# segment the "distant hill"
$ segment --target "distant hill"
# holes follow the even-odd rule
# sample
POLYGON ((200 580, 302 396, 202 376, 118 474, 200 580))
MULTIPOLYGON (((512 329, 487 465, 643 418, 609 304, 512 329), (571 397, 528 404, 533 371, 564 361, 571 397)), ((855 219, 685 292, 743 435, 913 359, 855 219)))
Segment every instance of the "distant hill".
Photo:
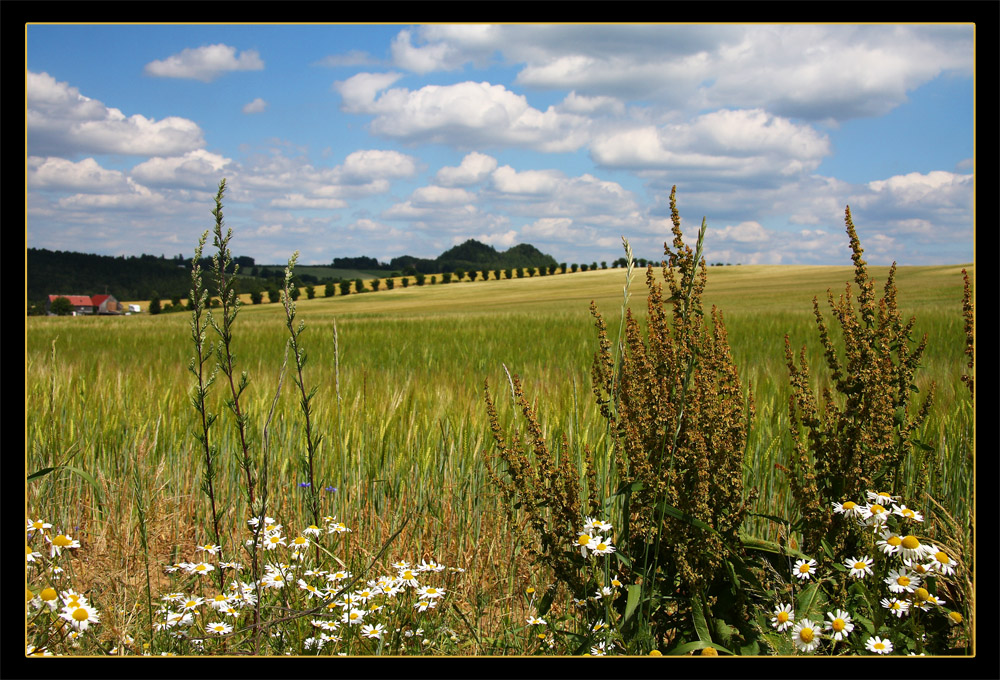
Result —
POLYGON ((406 255, 394 258, 387 264, 378 263, 375 258, 363 256, 333 259, 332 267, 339 269, 358 269, 370 271, 376 268, 389 272, 393 271, 401 273, 416 272, 427 274, 436 274, 461 270, 465 271, 540 267, 553 266, 557 264, 554 258, 543 253, 530 244, 520 244, 502 252, 497 251, 494 247, 480 242, 474 239, 470 239, 451 248, 435 258, 422 258, 406 255))

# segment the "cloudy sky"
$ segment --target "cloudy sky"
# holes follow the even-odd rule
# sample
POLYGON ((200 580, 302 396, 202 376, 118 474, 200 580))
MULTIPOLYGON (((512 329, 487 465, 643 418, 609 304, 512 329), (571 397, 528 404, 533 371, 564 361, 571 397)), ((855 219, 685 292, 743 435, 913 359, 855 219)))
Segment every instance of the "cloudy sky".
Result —
POLYGON ((973 25, 498 25, 106 26, 30 25, 26 30, 27 246, 105 254, 191 255, 201 233, 212 226, 212 200, 220 178, 227 178, 226 222, 234 230, 233 253, 281 264, 297 249, 303 264, 330 263, 333 257, 367 255, 386 260, 404 254, 431 257, 471 237, 504 249, 527 242, 565 262, 613 261, 622 255, 621 236, 629 238, 637 257, 659 258, 669 233, 669 190, 676 184, 682 222, 692 241, 704 215, 709 224, 705 255, 714 263, 851 264, 842 214, 849 204, 870 264, 961 264, 973 261, 973 25))

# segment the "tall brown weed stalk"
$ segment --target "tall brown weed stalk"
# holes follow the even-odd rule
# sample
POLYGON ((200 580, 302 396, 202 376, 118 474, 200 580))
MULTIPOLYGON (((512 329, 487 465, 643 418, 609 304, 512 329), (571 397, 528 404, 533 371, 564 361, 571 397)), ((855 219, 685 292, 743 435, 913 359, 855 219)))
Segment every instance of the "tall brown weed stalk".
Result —
POLYGON ((717 575, 728 551, 739 548, 738 531, 747 514, 749 498, 745 498, 742 469, 748 429, 753 413, 752 394, 744 394, 729 346, 722 313, 712 307, 712 328, 706 327, 701 298, 707 279, 707 269, 701 254, 706 225, 703 221, 695 252, 683 242, 674 186, 670 196, 674 250, 666 244, 662 273, 671 295, 665 300, 663 285, 656 282, 651 264, 646 271, 648 321, 644 332, 630 309, 626 310, 624 342, 618 364, 602 317, 592 303, 600 344, 592 369, 593 389, 603 416, 610 424, 620 494, 624 495, 623 535, 619 537, 619 549, 649 584, 654 577, 671 592, 676 582, 681 592, 691 595, 701 592, 717 575))
POLYGON ((867 490, 884 490, 896 495, 904 493, 901 471, 912 448, 917 447, 921 454, 920 469, 926 471, 928 447, 914 439, 932 406, 935 387, 933 382, 921 405, 912 409, 918 390, 914 378, 927 342, 926 334, 915 346, 911 346, 915 316, 904 323, 896 302, 895 263, 891 266, 881 299, 875 299, 875 282, 868 274, 861 247, 848 207, 844 216, 850 241, 857 289, 857 308, 849 282, 844 293, 836 301, 831 290, 827 296, 831 311, 843 334, 839 352, 820 310, 817 298, 813 298, 814 313, 833 387, 822 388, 821 409, 813 392, 805 347, 800 352, 797 366, 787 335, 785 353, 792 391, 789 401, 790 423, 794 444, 791 465, 790 485, 800 514, 804 542, 808 550, 818 551, 824 538, 835 554, 841 554, 849 541, 850 523, 836 522, 831 504, 849 500, 863 504, 867 490))
POLYGON ((596 493, 596 474, 590 450, 586 450, 585 465, 586 489, 581 489, 579 471, 571 462, 568 444, 564 436, 558 449, 554 451, 544 438, 535 408, 526 399, 518 376, 513 376, 510 383, 514 402, 525 418, 527 432, 523 436, 518 430, 508 435, 500 424, 495 405, 487 383, 485 387, 485 399, 492 433, 497 445, 495 457, 487 459, 487 469, 491 481, 500 491, 512 525, 532 562, 549 566, 558 580, 567 586, 574 597, 584 598, 594 587, 580 572, 587 562, 573 544, 582 516, 597 512, 600 506, 596 493), (518 517, 519 509, 530 531, 524 527, 518 517))

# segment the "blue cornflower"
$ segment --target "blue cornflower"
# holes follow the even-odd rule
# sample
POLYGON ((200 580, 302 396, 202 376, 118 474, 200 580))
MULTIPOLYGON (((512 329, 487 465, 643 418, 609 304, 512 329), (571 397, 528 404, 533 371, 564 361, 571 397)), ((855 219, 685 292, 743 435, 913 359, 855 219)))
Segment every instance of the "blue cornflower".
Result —
POLYGON ((325 487, 324 491, 329 492, 336 492, 337 490, 337 488, 332 486, 329 486, 325 487))
POLYGON ((311 486, 311 482, 302 482, 297 485, 301 488, 307 488, 311 486))

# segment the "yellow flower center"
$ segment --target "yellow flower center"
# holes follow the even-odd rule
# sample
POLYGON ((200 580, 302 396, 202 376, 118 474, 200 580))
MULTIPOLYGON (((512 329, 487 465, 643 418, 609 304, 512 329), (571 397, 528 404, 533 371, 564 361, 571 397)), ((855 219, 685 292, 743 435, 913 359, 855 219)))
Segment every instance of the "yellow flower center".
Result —
POLYGON ((904 575, 897 578, 897 584, 904 587, 910 585, 910 578, 904 575))
POLYGON ((870 509, 870 511, 873 515, 876 514, 884 514, 887 510, 881 505, 877 504, 873 504, 870 509))
POLYGON ((779 623, 784 623, 788 622, 789 618, 789 613, 785 611, 782 611, 777 614, 777 619, 779 623))
POLYGON ((919 541, 915 536, 909 535, 902 539, 901 543, 902 547, 906 549, 911 550, 917 549, 920 545, 919 541))
POLYGON ((414 576, 411 570, 404 570, 402 578, 405 580, 410 580, 414 579, 414 576))
POLYGON ((810 570, 810 566, 807 564, 801 564, 799 568, 800 573, 808 573, 810 570))
POLYGON ((527 594, 531 594, 535 592, 535 590, 533 587, 529 587, 525 590, 527 594))
POLYGON ((214 600, 217 602, 222 602, 226 600, 225 596, 221 594, 214 596, 214 600))
POLYGON ((205 571, 206 569, 206 565, 202 564, 198 564, 194 569, 196 571, 205 571))
POLYGON ((935 553, 934 559, 943 564, 950 564, 950 559, 948 555, 942 551, 935 553))
POLYGON ((701 656, 718 656, 718 653, 716 649, 711 647, 707 647, 702 649, 701 656))
POLYGON ((42 529, 44 525, 45 524, 41 521, 36 521, 32 523, 32 528, 35 529, 42 529))
POLYGON ((602 551, 607 549, 607 544, 603 543, 599 543, 597 546, 597 551, 602 551))
POLYGON ((803 642, 808 643, 812 642, 814 637, 814 633, 813 629, 809 628, 802 628, 799 633, 799 637, 803 642))
POLYGON ((841 632, 845 629, 846 624, 843 619, 837 618, 832 623, 832 627, 834 631, 841 632))
POLYGON ((71 540, 67 536, 61 535, 57 535, 53 540, 53 544, 54 544, 60 547, 66 547, 71 544, 71 540))
POLYGON ((926 601, 929 597, 929 593, 926 589, 921 587, 922 588, 917 588, 914 592, 914 597, 919 601, 926 601))
POLYGON ((89 619, 89 612, 85 609, 79 608, 74 610, 72 614, 72 618, 77 621, 81 622, 89 619))
POLYGON ((34 595, 31 590, 26 588, 26 602, 30 602, 33 599, 34 595))
POLYGON ((963 620, 962 614, 956 611, 951 611, 948 615, 953 622, 957 624, 962 622, 963 620))
POLYGON ((842 508, 845 510, 850 510, 855 508, 856 507, 856 503, 852 501, 847 501, 843 503, 842 508))
POLYGON ((293 542, 297 545, 303 545, 306 543, 306 539, 303 537, 296 537, 293 542))
POLYGON ((884 643, 882 642, 877 642, 872 646, 877 650, 883 650, 886 648, 884 643))
POLYGON ((915 514, 913 510, 907 508, 903 510, 903 516, 910 518, 914 517, 915 514))
POLYGON ((855 562, 854 565, 854 569, 858 570, 862 570, 866 569, 867 565, 866 563, 862 562, 855 562))
POLYGON ((590 536, 586 534, 581 534, 578 539, 577 543, 581 546, 585 546, 589 544, 590 540, 590 536))
POLYGON ((659 650, 653 649, 649 654, 649 656, 662 656, 662 654, 659 650))
POLYGON ((888 545, 895 546, 899 546, 903 540, 898 536, 894 535, 889 537, 886 541, 888 545))
POLYGON ((57 593, 55 589, 49 587, 42 590, 39 594, 42 600, 47 601, 52 601, 56 599, 57 593))

